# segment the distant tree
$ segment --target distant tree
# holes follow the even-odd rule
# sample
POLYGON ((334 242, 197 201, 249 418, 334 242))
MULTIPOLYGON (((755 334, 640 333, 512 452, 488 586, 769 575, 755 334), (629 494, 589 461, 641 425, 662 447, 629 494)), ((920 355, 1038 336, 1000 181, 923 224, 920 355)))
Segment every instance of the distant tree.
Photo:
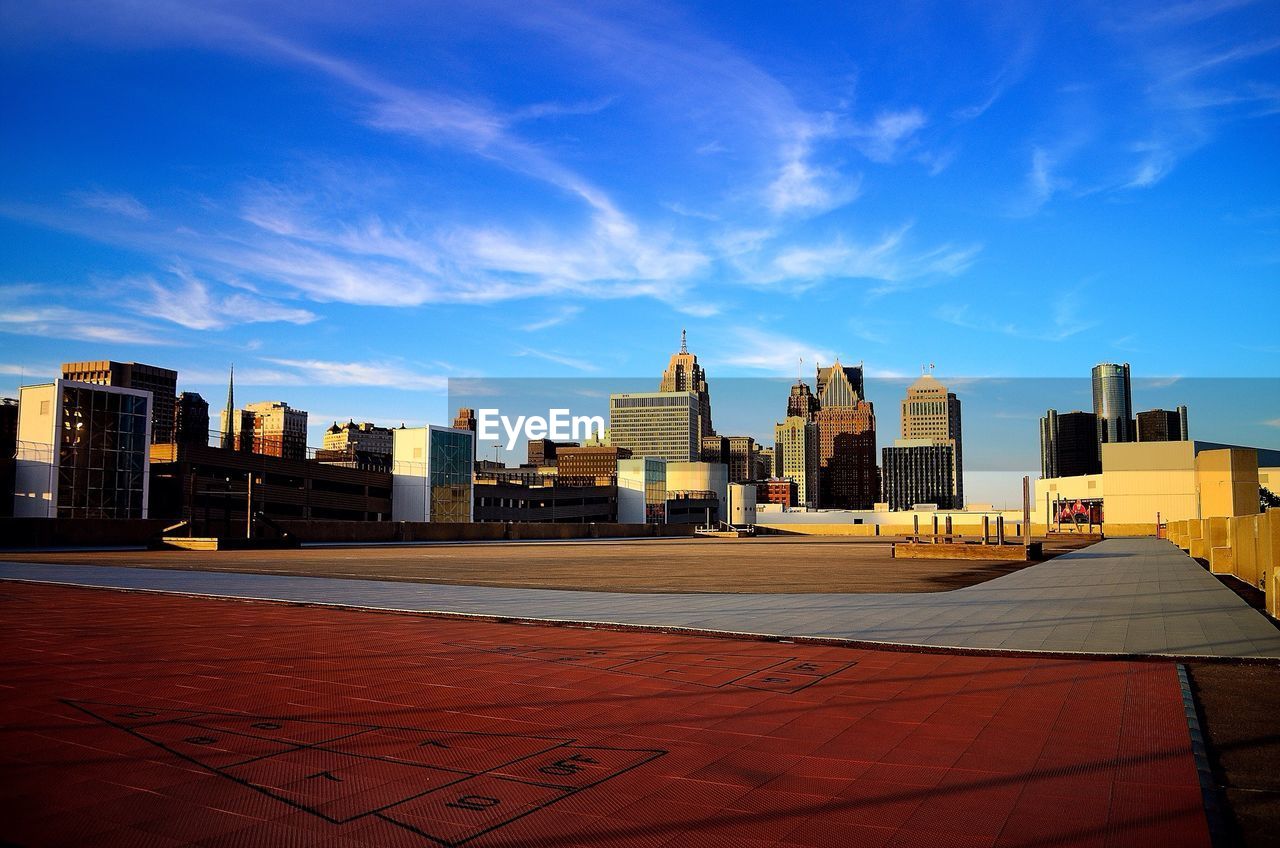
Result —
POLYGON ((1260 504, 1261 510, 1265 511, 1269 508, 1280 508, 1280 497, 1265 487, 1260 487, 1260 504))

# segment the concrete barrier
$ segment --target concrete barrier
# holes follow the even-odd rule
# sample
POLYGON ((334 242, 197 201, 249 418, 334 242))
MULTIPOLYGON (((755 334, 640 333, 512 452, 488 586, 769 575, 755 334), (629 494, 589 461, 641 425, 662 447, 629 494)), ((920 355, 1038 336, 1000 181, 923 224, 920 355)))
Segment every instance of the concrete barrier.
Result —
POLYGON ((121 547, 144 546, 174 521, 159 519, 78 519, 56 518, 0 518, 0 548, 75 547, 121 547))
POLYGON ((1148 536, 1155 537, 1158 533, 1158 527, 1154 521, 1149 523, 1124 523, 1104 522, 1102 529, 1105 536, 1110 537, 1137 537, 1148 536))

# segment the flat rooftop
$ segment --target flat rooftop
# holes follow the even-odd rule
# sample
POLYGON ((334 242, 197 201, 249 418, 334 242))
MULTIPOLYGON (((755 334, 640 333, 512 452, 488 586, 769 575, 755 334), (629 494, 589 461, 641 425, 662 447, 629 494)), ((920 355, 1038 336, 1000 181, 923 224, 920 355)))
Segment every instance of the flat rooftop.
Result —
POLYGON ((1177 668, 1173 663, 933 654, 514 624, 5 582, 0 588, 6 650, 5 698, 0 700, 0 796, 5 810, 0 840, 17 844, 375 846, 606 846, 1057 845, 1210 846, 1210 833, 1177 668))
MULTIPOLYGON (((936 561, 894 562, 890 540, 779 536, 732 540, 702 538, 544 542, 449 543, 402 546, 321 547, 271 551, 127 551, 0 553, 0 561, 122 566, 464 585, 641 593, 679 592, 775 593, 832 593, 941 592, 981 583, 1022 569, 1026 563, 936 561)), ((1046 544, 1046 557, 1083 547, 1083 542, 1064 540, 1046 544)))

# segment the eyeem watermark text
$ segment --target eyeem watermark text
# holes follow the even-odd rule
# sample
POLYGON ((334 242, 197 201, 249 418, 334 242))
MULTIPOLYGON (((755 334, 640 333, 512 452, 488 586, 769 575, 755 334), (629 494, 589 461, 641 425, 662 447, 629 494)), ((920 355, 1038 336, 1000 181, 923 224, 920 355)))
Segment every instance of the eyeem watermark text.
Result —
POLYGON ((522 433, 526 440, 549 439, 556 441, 585 441, 592 438, 603 438, 606 425, 603 416, 573 416, 568 408, 550 408, 548 416, 517 416, 513 419, 494 408, 482 408, 477 410, 477 439, 482 442, 498 441, 504 433, 506 438, 505 450, 513 450, 522 433))

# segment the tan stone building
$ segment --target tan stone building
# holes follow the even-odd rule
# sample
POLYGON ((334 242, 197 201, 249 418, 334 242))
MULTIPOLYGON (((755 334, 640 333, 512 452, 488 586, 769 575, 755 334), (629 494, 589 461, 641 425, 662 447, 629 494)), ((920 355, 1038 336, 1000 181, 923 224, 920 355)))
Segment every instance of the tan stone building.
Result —
POLYGON ((699 436, 715 435, 715 431, 712 425, 711 408, 705 372, 699 364, 696 356, 688 351, 686 341, 686 333, 682 329, 680 350, 671 356, 667 369, 663 373, 659 388, 659 392, 692 392, 698 396, 699 436))

